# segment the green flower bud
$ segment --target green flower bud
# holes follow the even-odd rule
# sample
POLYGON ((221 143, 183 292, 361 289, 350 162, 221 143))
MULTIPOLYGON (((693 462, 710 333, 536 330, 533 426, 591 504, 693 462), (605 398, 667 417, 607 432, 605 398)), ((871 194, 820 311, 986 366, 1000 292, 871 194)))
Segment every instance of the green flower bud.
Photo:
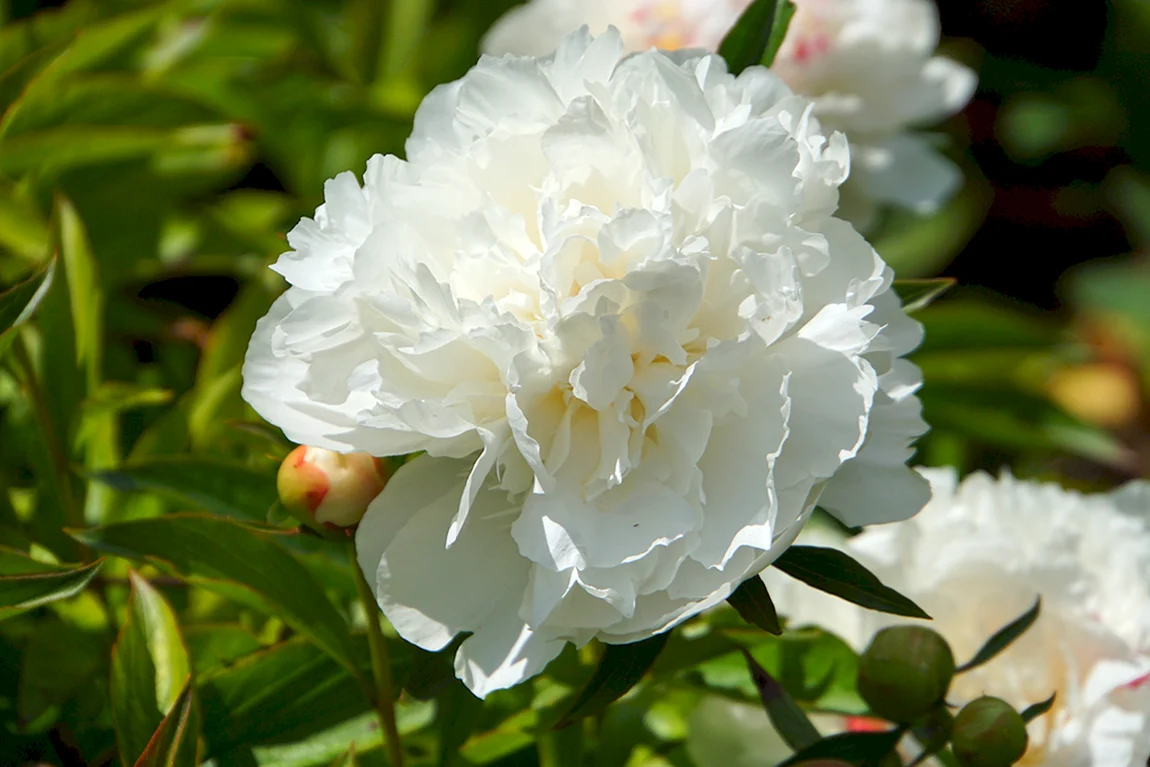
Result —
POLYGON ((983 696, 967 704, 956 716, 951 737, 951 748, 958 762, 965 767, 1008 767, 1021 759, 1028 748, 1028 736, 1025 722, 1017 711, 1006 702, 996 697, 983 696))
POLYGON ((321 448, 300 445, 283 460, 277 475, 277 488, 281 503, 293 517, 310 526, 349 527, 358 523, 372 500, 381 492, 388 478, 388 471, 380 460, 363 452, 343 454, 321 448))
POLYGON ((898 626, 884 629, 877 633, 860 659, 858 678, 858 692, 874 713, 896 722, 910 722, 928 712, 943 700, 955 671, 954 656, 946 641, 931 629, 915 626, 898 626))

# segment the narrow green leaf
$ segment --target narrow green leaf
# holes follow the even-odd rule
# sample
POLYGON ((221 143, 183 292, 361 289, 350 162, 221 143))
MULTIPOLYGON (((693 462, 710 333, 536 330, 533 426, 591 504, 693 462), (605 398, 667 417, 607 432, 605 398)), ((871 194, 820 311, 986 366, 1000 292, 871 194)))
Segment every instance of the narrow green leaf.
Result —
POLYGON ((209 672, 229 666, 243 657, 263 649, 262 643, 252 632, 238 624, 199 624, 186 627, 183 632, 194 674, 198 678, 209 672))
MULTIPOLYGON (((780 11, 780 6, 792 5, 786 0, 754 0, 743 12, 735 24, 721 42, 718 52, 726 61, 730 72, 737 75, 749 66, 761 64, 773 41, 772 31, 779 22, 783 23, 784 31, 789 18, 785 10, 780 11)), ((773 60, 774 50, 770 56, 773 60)))
POLYGON ((1023 721, 1028 723, 1045 714, 1051 710, 1056 699, 1057 693, 1053 693, 1049 698, 1041 702, 1033 704, 1024 709, 1020 714, 1023 721))
POLYGON ((135 767, 195 767, 199 764, 198 746, 200 719, 190 676, 186 681, 174 705, 153 735, 142 754, 135 763, 135 767))
POLYGON ((332 762, 330 767, 358 767, 358 760, 356 754, 356 749, 353 743, 346 753, 342 755, 332 762))
POLYGON ((742 649, 742 653, 771 723, 786 743, 797 752, 810 747, 820 740, 820 734, 802 710, 782 685, 769 674, 753 657, 746 649, 742 649))
POLYGON ((175 613, 160 593, 146 581, 134 572, 130 572, 131 591, 126 616, 111 654, 110 700, 118 750, 125 764, 129 764, 142 755, 163 719, 175 706, 190 672, 188 653, 183 643, 175 613))
POLYGON ((792 0, 778 0, 775 6, 775 11, 766 48, 759 62, 766 67, 770 67, 783 44, 792 19, 796 11, 796 7, 792 0))
POLYGON ((957 280, 953 278, 942 277, 938 278, 894 280, 891 287, 899 297, 904 311, 910 313, 923 309, 956 284, 957 280))
POLYGON ((839 760, 853 764, 878 762, 883 757, 895 750, 906 729, 902 727, 883 732, 855 732, 841 733, 824 738, 796 753, 777 767, 790 767, 814 760, 839 760))
POLYGON ((69 532, 72 536, 95 549, 151 563, 165 570, 241 603, 280 617, 297 632, 310 638, 350 669, 354 669, 353 650, 347 625, 308 570, 275 541, 284 533, 255 529, 232 520, 199 514, 171 514, 164 517, 131 521, 99 528, 69 532))
POLYGON ((20 552, 0 546, 0 620, 50 602, 74 596, 84 589, 102 565, 102 559, 89 564, 72 566, 53 566, 38 562, 20 552))
POLYGON ((94 474, 93 478, 120 491, 157 491, 165 496, 221 516, 261 521, 265 519, 269 508, 277 499, 274 473, 257 471, 245 465, 188 455, 149 458, 124 464, 113 470, 94 474))
POLYGON ((775 608, 763 580, 755 575, 746 580, 726 599, 743 619, 771 634, 780 635, 783 631, 775 608))
POLYGON ((872 610, 915 618, 931 619, 929 615, 909 599, 883 584, 877 577, 847 554, 837 549, 792 544, 773 564, 787 574, 813 587, 872 610))
POLYGON ((361 688, 348 672, 313 644, 300 637, 239 659, 234 665, 207 674, 198 682, 203 714, 203 733, 208 749, 207 756, 217 756, 237 747, 263 742, 292 740, 306 737, 368 710, 369 706, 361 688))
POLYGON ((603 654, 590 680, 562 716, 556 727, 563 727, 585 717, 596 713, 622 696, 638 683, 651 667, 667 642, 670 632, 665 632, 638 642, 616 645, 605 645, 603 654))
POLYGON ((52 258, 41 269, 24 281, 19 283, 0 295, 0 339, 25 322, 33 313, 51 286, 57 260, 52 258))
POLYGON ((957 668, 955 673, 961 673, 978 667, 990 661, 1004 650, 1034 624, 1040 614, 1041 596, 1031 608, 1016 619, 999 630, 987 640, 971 659, 957 668))

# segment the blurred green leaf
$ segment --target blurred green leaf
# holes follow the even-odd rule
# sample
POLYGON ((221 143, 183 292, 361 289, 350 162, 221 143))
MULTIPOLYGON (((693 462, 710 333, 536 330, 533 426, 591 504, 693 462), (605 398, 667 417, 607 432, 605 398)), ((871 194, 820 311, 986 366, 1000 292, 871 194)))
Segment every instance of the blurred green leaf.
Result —
POLYGON ((955 673, 960 673, 971 670, 987 663, 1003 651, 1033 625, 1040 615, 1041 597, 1039 597, 1031 608, 1016 619, 1000 629, 986 641, 970 660, 956 668, 955 673))
POLYGON ((157 590, 135 572, 129 571, 131 589, 126 616, 111 654, 110 702, 120 757, 124 764, 133 764, 144 752, 163 719, 176 705, 189 679, 190 667, 187 651, 181 637, 177 619, 171 607, 157 590))
POLYGON ((606 644, 598 664, 591 678, 561 716, 557 727, 564 727, 582 718, 596 713, 621 697, 637 684, 652 666, 667 642, 669 631, 643 640, 628 644, 606 644))
POLYGON ((21 552, 0 546, 0 620, 53 601, 74 596, 83 590, 101 567, 103 560, 70 567, 50 565, 37 561, 21 552))
POLYGON ((274 472, 261 472, 241 464, 187 455, 157 457, 123 464, 113 470, 97 473, 93 478, 123 492, 156 491, 178 502, 188 504, 221 516, 260 521, 265 519, 269 509, 278 499, 274 472))
POLYGON ((788 0, 754 0, 744 10, 735 24, 722 40, 717 53, 727 62, 729 71, 737 75, 750 66, 763 64, 769 65, 781 44, 794 9, 793 3, 788 0))
POLYGON ((275 542, 280 533, 257 529, 226 519, 196 514, 173 514, 160 518, 131 521, 99 528, 70 532, 75 538, 97 549, 129 558, 148 561, 165 570, 241 603, 279 617, 300 634, 309 637, 349 669, 356 668, 351 640, 345 622, 306 568, 275 542))
POLYGON ((1049 698, 1041 702, 1030 705, 1020 712, 1023 721, 1028 723, 1050 711, 1058 694, 1053 692, 1049 698))
POLYGON ((246 628, 238 624, 197 624, 185 628, 183 632, 194 674, 199 678, 209 672, 229 666, 241 658, 261 650, 263 646, 258 637, 246 628))
POLYGON ((883 732, 851 732, 838 734, 827 737, 800 751, 782 763, 777 767, 790 767, 814 760, 839 760, 857 764, 874 764, 894 750, 905 731, 902 727, 883 732))
POLYGON ((14 286, 0 295, 0 358, 4 355, 14 339, 13 332, 33 314, 51 286, 57 260, 52 259, 40 270, 24 281, 14 286))
POLYGON ((358 682, 343 668, 309 641, 297 638, 242 658, 233 665, 208 674, 198 682, 204 721, 203 733, 211 755, 220 755, 271 740, 293 740, 308 736, 346 720, 368 709, 369 705, 358 682))
POLYGON ((909 314, 923 309, 956 284, 956 280, 952 278, 941 277, 939 278, 894 280, 891 287, 898 295, 902 303, 903 310, 909 314))
POLYGON ((152 737, 143 753, 135 763, 135 767, 195 767, 199 764, 198 751, 198 742, 200 726, 200 719, 193 686, 189 676, 174 705, 152 737))
POLYGON ((772 564, 787 574, 813 587, 869 609, 903 616, 930 619, 929 615, 909 599, 884 584, 868 570, 844 552, 830 548, 800 545, 792 545, 772 564))
POLYGON ((54 616, 47 616, 33 624, 25 623, 24 628, 35 628, 34 640, 25 645, 20 663, 20 673, 15 712, 25 730, 44 730, 50 728, 67 709, 77 706, 107 706, 106 670, 109 650, 103 631, 88 630, 54 616))
POLYGON ((748 651, 743 650, 743 655, 770 721, 786 743, 797 752, 814 745, 820 738, 820 734, 803 711, 780 683, 773 678, 753 657, 748 651))
POLYGON ((999 347, 1047 350, 1061 341, 1059 329, 1049 319, 1031 310, 1023 311, 984 301, 960 300, 949 300, 923 309, 916 317, 927 329, 921 349, 922 353, 939 350, 995 348, 999 347))
POLYGON ((782 628, 774 605, 764 582, 755 574, 746 580, 726 599, 743 619, 769 633, 777 635, 782 634, 782 628))

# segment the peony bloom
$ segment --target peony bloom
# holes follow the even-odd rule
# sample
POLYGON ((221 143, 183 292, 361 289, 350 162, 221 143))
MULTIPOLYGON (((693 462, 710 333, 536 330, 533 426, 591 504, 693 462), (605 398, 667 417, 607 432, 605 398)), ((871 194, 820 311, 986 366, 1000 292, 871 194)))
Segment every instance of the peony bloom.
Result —
MULTIPOLYGON (((993 632, 1027 610, 1037 596, 1043 597, 1040 620, 1001 655, 983 667, 956 677, 947 700, 959 705, 985 694, 1001 697, 1020 708, 1058 693, 1053 710, 1029 724, 1030 747, 1021 764, 1074 767, 1144 767, 1150 754, 1150 525, 1150 483, 1132 483, 1109 495, 1084 495, 1053 485, 973 474, 958 485, 951 471, 925 470, 935 495, 919 516, 900 524, 868 531, 839 544, 891 586, 910 596, 935 618, 932 626, 949 640, 960 663, 969 658, 993 632)), ((902 620, 858 608, 770 572, 764 576, 780 611, 789 615, 795 624, 814 623, 830 629, 860 650, 879 627, 902 620)))
POLYGON ((419 109, 405 160, 377 156, 370 159, 362 188, 350 172, 327 183, 325 204, 288 235, 293 248, 273 267, 293 284, 256 328, 243 371, 245 399, 296 442, 383 456, 425 451, 394 474, 357 529, 358 560, 390 621, 407 641, 437 651, 461 631, 473 632, 457 653, 456 672, 480 696, 537 674, 568 642, 631 642, 663 631, 721 600, 790 545, 818 499, 852 525, 907 518, 926 502, 930 487, 904 464, 919 433, 918 370, 900 357, 920 342, 921 327, 901 311, 888 268, 850 225, 832 216, 848 163, 844 141, 820 132, 805 103, 761 67, 733 78, 714 55, 649 52, 626 57, 618 32, 593 38, 583 29, 546 59, 485 57, 463 79, 433 90, 419 109))
POLYGON ((620 31, 625 48, 631 52, 643 51, 653 47, 662 49, 699 48, 714 52, 751 0, 531 0, 508 11, 487 33, 481 43, 482 52, 494 55, 508 54, 542 56, 552 53, 567 35, 585 24, 593 34, 602 34, 611 25, 620 31))
POLYGON ((795 0, 797 9, 772 68, 793 90, 815 101, 815 114, 826 128, 843 131, 849 139, 852 157, 851 179, 843 186, 843 215, 861 227, 870 226, 880 205, 894 205, 925 213, 932 212, 961 186, 961 171, 936 151, 930 137, 910 131, 912 127, 933 123, 957 113, 971 99, 977 78, 967 66, 934 54, 941 36, 938 13, 933 0, 795 0))

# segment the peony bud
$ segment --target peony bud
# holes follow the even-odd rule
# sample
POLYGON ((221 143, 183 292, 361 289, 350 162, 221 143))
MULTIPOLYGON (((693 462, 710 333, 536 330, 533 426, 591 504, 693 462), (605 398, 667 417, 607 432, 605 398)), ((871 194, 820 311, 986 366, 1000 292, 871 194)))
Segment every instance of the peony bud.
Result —
POLYGON ((999 698, 984 696, 969 703, 957 714, 952 731, 951 748, 959 763, 965 767, 1008 767, 1021 759, 1028 748, 1028 736, 1024 720, 1009 704, 999 698))
POLYGON ((281 502, 292 515, 306 524, 348 527, 358 523, 372 500, 382 491, 389 473, 380 460, 363 452, 343 454, 320 448, 301 445, 294 449, 283 461, 277 475, 277 488, 281 502))
POLYGON ((952 651, 946 641, 933 630, 916 626, 899 626, 883 629, 877 633, 860 659, 857 690, 875 714, 897 722, 910 722, 925 714, 943 700, 954 674, 955 663, 952 651))

